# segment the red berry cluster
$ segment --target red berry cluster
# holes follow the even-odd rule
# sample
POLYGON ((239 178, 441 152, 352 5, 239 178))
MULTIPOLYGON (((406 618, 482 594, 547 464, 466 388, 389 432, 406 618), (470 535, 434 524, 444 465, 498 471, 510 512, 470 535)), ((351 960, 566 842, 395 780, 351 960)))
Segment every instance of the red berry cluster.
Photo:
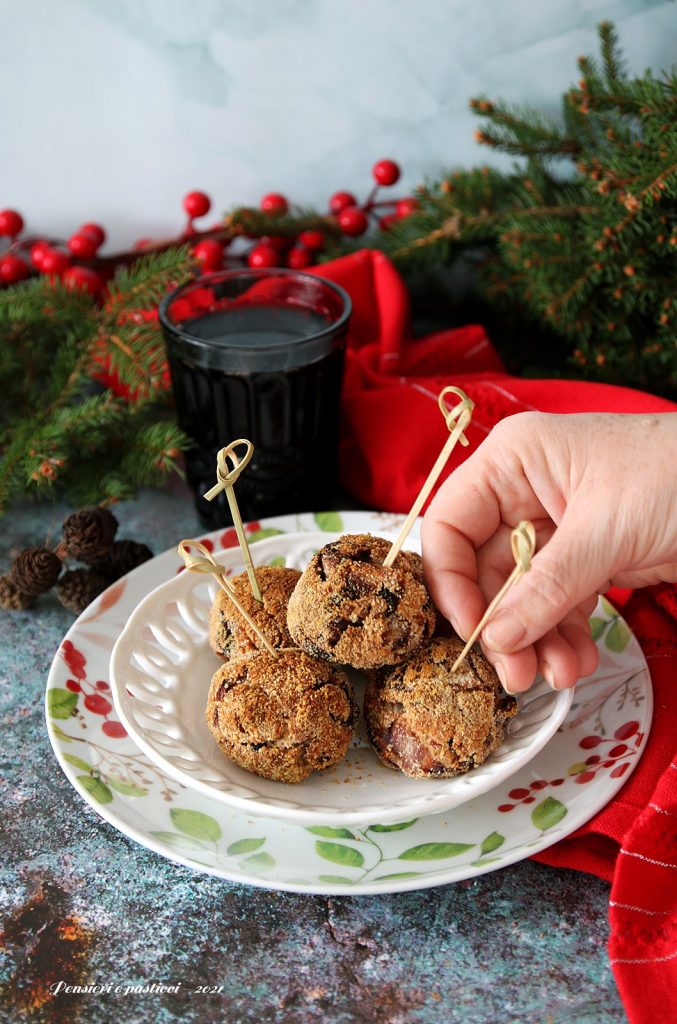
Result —
MULTIPOLYGON (((414 197, 395 200, 376 201, 376 195, 379 188, 392 186, 399 180, 401 173, 400 166, 391 159, 381 159, 372 167, 372 174, 375 184, 366 200, 360 205, 356 197, 348 191, 337 191, 330 198, 324 219, 347 237, 358 237, 364 234, 370 226, 370 218, 376 218, 379 227, 385 229, 396 220, 410 215, 418 207, 414 197), (384 207, 390 208, 390 212, 384 212, 384 207)), ((320 228, 301 231, 297 236, 283 235, 265 235, 258 239, 246 256, 248 265, 255 268, 285 266, 299 270, 312 266, 326 245, 325 235, 320 228)), ((271 193, 264 196, 260 203, 260 210, 272 217, 282 217, 289 212, 289 203, 286 197, 278 193, 271 193)))
MULTIPOLYGON (((641 744, 645 734, 639 731, 639 723, 635 721, 628 721, 616 729, 612 738, 608 738, 595 734, 583 737, 579 742, 579 747, 583 750, 589 750, 605 745, 610 746, 604 755, 589 755, 585 761, 577 762, 570 766, 567 773, 578 785, 584 785, 592 781, 600 769, 611 769, 609 775, 613 778, 618 778, 624 775, 630 764, 628 756, 635 753, 641 744), (621 741, 631 741, 631 745, 621 741)), ((535 801, 534 792, 550 786, 557 787, 564 783, 564 777, 546 781, 541 779, 531 782, 529 788, 515 788, 509 791, 508 797, 516 803, 498 805, 497 810, 505 814, 522 804, 529 804, 535 801)))
POLYGON ((95 296, 100 294, 104 286, 104 277, 94 269, 81 263, 94 260, 106 237, 102 226, 92 222, 83 224, 64 244, 33 237, 20 238, 24 225, 23 217, 16 211, 8 209, 0 211, 0 237, 9 238, 9 246, 0 257, 0 284, 15 284, 36 272, 62 281, 67 287, 82 289, 95 296))
POLYGON ((111 738, 124 738, 127 734, 123 726, 118 721, 107 718, 113 710, 112 702, 103 694, 110 691, 109 684, 102 680, 91 683, 86 679, 86 660, 80 651, 69 640, 65 640, 61 646, 60 653, 71 673, 72 678, 67 679, 66 686, 73 693, 85 693, 84 704, 88 711, 101 716, 106 720, 102 724, 102 731, 111 738))
POLYGON ((132 262, 140 252, 158 252, 180 243, 190 243, 196 259, 204 272, 213 272, 223 266, 227 248, 234 239, 246 238, 250 244, 243 250, 228 253, 229 261, 245 261, 250 267, 261 268, 285 266, 301 270, 313 265, 327 245, 326 229, 335 236, 337 232, 351 238, 363 235, 373 221, 384 230, 397 220, 409 216, 418 208, 414 197, 376 201, 379 188, 392 186, 400 179, 400 166, 391 159, 380 159, 372 168, 374 186, 362 204, 351 192, 337 191, 330 197, 326 214, 318 216, 319 226, 294 233, 293 224, 281 222, 290 213, 290 204, 284 195, 273 191, 261 198, 260 211, 270 220, 280 219, 280 234, 254 235, 225 221, 218 222, 206 230, 195 229, 195 220, 206 216, 212 208, 210 197, 202 191, 191 191, 183 198, 183 208, 187 216, 186 227, 177 238, 155 241, 148 239, 139 240, 132 251, 101 258, 99 251, 106 238, 104 229, 97 223, 86 222, 64 242, 37 237, 21 237, 25 222, 19 213, 10 209, 0 211, 0 236, 9 239, 8 245, 0 255, 0 286, 15 284, 36 273, 60 280, 68 287, 82 289, 99 298, 117 265, 132 262))

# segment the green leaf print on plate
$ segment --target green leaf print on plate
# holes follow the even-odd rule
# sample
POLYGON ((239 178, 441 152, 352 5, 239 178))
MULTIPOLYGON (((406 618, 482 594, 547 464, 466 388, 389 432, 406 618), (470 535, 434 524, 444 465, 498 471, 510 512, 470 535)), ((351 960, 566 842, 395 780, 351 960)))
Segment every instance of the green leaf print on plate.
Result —
POLYGON ((400 823, 396 823, 389 825, 373 825, 369 826, 368 831, 380 833, 399 831, 406 829, 414 825, 419 819, 412 819, 412 820, 400 823))
POLYGON ((276 862, 270 854, 264 851, 245 858, 240 864, 248 867, 256 872, 261 872, 269 870, 274 867, 276 862))
POLYGON ((233 856, 248 853, 252 853, 260 848, 266 842, 265 838, 244 838, 229 845, 227 849, 227 854, 233 856))
POLYGON ((620 618, 616 618, 614 622, 610 625, 605 637, 605 643, 608 649, 617 653, 624 651, 630 640, 631 636, 630 630, 626 624, 620 618))
POLYGON ((342 865, 359 868, 363 866, 364 862, 364 857, 360 852, 352 847, 337 843, 323 842, 318 840, 315 844, 315 848, 318 855, 329 861, 342 865))
POLYGON ((210 848, 205 844, 186 835, 167 831, 153 831, 149 834, 158 841, 178 851, 187 852, 199 851, 204 854, 210 848))
POLYGON ((548 797, 540 803, 536 805, 531 814, 531 819, 535 827, 543 831, 553 827, 557 824, 568 814, 566 806, 558 800, 552 797, 548 797))
POLYGON ((100 804, 107 804, 113 801, 113 794, 107 785, 100 780, 90 775, 81 775, 76 777, 77 780, 86 791, 100 804))
POLYGON ((457 856, 472 848, 476 844, 439 842, 440 843, 425 843, 408 849, 399 855, 399 859, 414 860, 427 860, 448 858, 457 856))
POLYGON ((263 528, 246 534, 247 541, 251 544, 264 539, 282 534, 283 531, 273 528, 263 528))
POLYGON ((120 778, 111 776, 106 776, 106 782, 111 788, 122 795, 137 797, 141 797, 146 795, 148 791, 146 788, 137 785, 120 778))
POLYGON ((179 832, 199 840, 209 840, 214 843, 221 838, 222 833, 218 822, 212 817, 201 812, 197 811, 179 808, 171 808, 170 815, 172 822, 179 832))
POLYGON ((342 827, 318 826, 309 826, 306 831, 325 838, 343 838, 355 840, 357 838, 349 829, 342 827))
POLYGON ((343 520, 339 513, 332 511, 326 511, 324 512, 318 512, 314 514, 314 520, 319 529, 326 532, 339 532, 343 530, 343 520))
POLYGON ((483 840, 480 847, 482 855, 492 852, 500 847, 505 841, 505 837, 498 832, 494 831, 483 840))
POLYGON ((67 689, 63 688, 53 688, 48 691, 47 697, 48 709, 51 718, 68 720, 77 704, 78 698, 78 694, 67 689))
POLYGON ((86 772, 91 772, 92 766, 82 759, 72 754, 64 754, 63 757, 69 764, 86 772))

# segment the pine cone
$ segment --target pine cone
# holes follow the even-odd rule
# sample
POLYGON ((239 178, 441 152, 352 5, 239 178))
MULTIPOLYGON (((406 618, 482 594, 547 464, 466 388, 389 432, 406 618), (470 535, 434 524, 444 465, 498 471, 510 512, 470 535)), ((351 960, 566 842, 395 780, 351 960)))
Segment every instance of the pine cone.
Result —
POLYGON ((33 603, 33 597, 21 592, 12 581, 9 573, 0 576, 0 608, 7 610, 24 610, 29 608, 33 603))
POLYGON ((107 509, 94 506, 81 509, 67 518, 63 524, 63 545, 68 555, 85 562, 90 563, 103 556, 112 543, 118 527, 118 519, 107 509))
POLYGON ((57 596, 62 605, 77 614, 82 612, 109 584, 110 580, 94 570, 77 569, 66 572, 57 583, 57 596))
POLYGON ((152 551, 144 544, 129 540, 121 540, 113 543, 102 558, 99 558, 92 562, 93 568, 111 580, 116 580, 149 559, 153 557, 152 551))
POLYGON ((15 560, 9 574, 12 582, 19 591, 28 596, 34 597, 50 589, 56 582, 61 571, 62 565, 60 560, 54 552, 46 548, 36 548, 24 549, 15 560))

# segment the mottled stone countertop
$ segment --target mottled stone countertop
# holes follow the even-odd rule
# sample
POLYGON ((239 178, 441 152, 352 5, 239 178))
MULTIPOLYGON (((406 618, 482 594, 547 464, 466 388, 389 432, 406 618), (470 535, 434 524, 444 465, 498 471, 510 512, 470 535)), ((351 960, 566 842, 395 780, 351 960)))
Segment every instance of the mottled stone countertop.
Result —
MULTIPOLYGON (((527 861, 465 882, 396 895, 329 897, 273 892, 229 883, 176 864, 136 844, 99 817, 67 782, 50 748, 42 703, 49 665, 73 617, 48 594, 30 612, 0 614, 3 642, 0 652, 0 709, 4 733, 0 754, 2 939, 0 943, 0 1020, 138 1024, 176 1022, 331 1022, 335 1024, 497 1024, 610 1024, 626 1020, 607 960, 608 885, 592 877, 527 861), (51 996, 44 986, 54 976, 92 984, 121 981, 182 986, 178 994, 51 996), (190 991, 198 984, 223 985, 222 995, 197 995, 190 991)), ((121 535, 145 541, 158 553, 199 528, 187 495, 179 488, 173 493, 150 492, 117 508, 121 535)), ((20 548, 58 536, 66 505, 17 507, 2 523, 1 571, 20 548)))

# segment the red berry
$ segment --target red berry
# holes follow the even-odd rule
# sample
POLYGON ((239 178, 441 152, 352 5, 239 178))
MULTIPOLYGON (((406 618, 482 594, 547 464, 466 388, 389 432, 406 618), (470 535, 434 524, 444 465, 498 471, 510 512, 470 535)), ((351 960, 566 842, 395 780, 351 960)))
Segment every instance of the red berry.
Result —
POLYGON ((201 542, 204 547, 210 552, 212 552, 214 548, 214 542, 207 538, 201 538, 201 542))
POLYGON ((338 215, 338 223, 340 228, 343 233, 349 236, 358 236, 364 233, 368 226, 368 221, 367 217, 363 211, 353 206, 344 208, 338 215))
POLYGON ((395 211, 396 216, 399 220, 409 216, 419 209, 419 203, 414 197, 399 200, 396 204, 395 211))
POLYGON ((112 738, 123 738, 128 735, 125 729, 121 723, 114 721, 107 721, 102 724, 102 731, 108 736, 112 738))
POLYGON ((394 214, 386 214, 379 219, 379 226, 381 230, 388 230, 399 218, 394 214))
POLYGON ((84 703, 86 708, 93 713, 104 716, 110 713, 112 709, 112 704, 105 698, 98 694, 92 694, 85 697, 84 703))
POLYGON ((325 240, 322 231, 315 229, 311 229, 301 232, 298 238, 297 242, 313 252, 320 251, 324 248, 325 240))
POLYGON ((61 275, 70 265, 70 261, 67 255, 59 250, 49 248, 43 253, 41 269, 42 273, 61 275))
POLYGON ((499 805, 497 809, 499 812, 506 813, 512 811, 516 805, 510 804, 505 804, 503 805, 499 805))
POLYGON ((586 759, 585 764, 589 766, 597 764, 600 762, 601 758, 599 755, 592 755, 586 759))
POLYGON ((106 233, 102 226, 94 222, 87 222, 78 229, 78 234, 85 234, 89 235, 95 239, 97 247, 98 248, 103 245, 106 239, 106 233))
POLYGON ((536 798, 532 796, 528 796, 530 797, 526 797, 523 801, 524 804, 530 804, 534 802, 536 798))
POLYGON ((30 255, 31 261, 36 268, 37 269, 42 269, 42 263, 44 255, 50 248, 49 244, 45 241, 39 241, 32 246, 30 250, 30 255))
POLYGON ((107 691, 111 688, 107 682, 100 680, 95 683, 96 689, 100 691, 107 691))
POLYGON ((574 781, 579 784, 585 784, 593 780, 596 774, 592 771, 587 771, 576 775, 574 781))
POLYGON ((375 180, 379 185, 388 186, 392 185, 397 182, 401 173, 399 165, 390 159, 382 159, 375 164, 372 169, 372 174, 375 180))
POLYGON ((199 191, 192 191, 184 196, 183 203, 183 207, 185 211, 191 219, 203 216, 207 214, 211 207, 211 201, 209 197, 206 193, 199 191))
POLYGON ((62 280, 65 286, 72 290, 79 290, 84 291, 95 297, 100 294, 104 286, 103 280, 99 274, 92 269, 80 266, 73 266, 66 269, 62 275, 62 280))
POLYGON ((521 800, 530 795, 530 791, 527 789, 521 788, 517 788, 509 791, 508 796, 512 799, 521 800))
POLYGON ((74 256, 83 259, 91 259, 95 256, 98 246, 95 237, 91 234, 83 232, 81 233, 76 233, 70 237, 67 243, 67 247, 74 256))
POLYGON ((25 261, 15 255, 9 254, 0 259, 0 283, 7 284, 14 284, 26 278, 30 273, 29 268, 25 261))
POLYGON ((265 235, 258 239, 259 243, 264 245, 271 246, 279 252, 286 252, 294 243, 294 238, 281 235, 265 235))
POLYGON ((341 191, 334 193, 330 198, 329 203, 330 213, 337 214, 347 207, 352 207, 357 206, 357 198, 352 194, 345 191, 341 191))
POLYGON ((287 263, 290 268, 298 270, 302 270, 308 267, 314 262, 314 258, 311 252, 305 246, 299 245, 295 245, 289 252, 287 258, 287 263))
POLYGON ((282 194, 276 193, 269 193, 262 197, 260 204, 260 209, 264 212, 274 215, 282 215, 288 212, 289 206, 288 200, 282 194))
POLYGON ((238 545, 238 539, 237 534, 234 528, 230 528, 223 533, 220 539, 220 545, 224 548, 230 548, 238 545))
POLYGON ((629 752, 629 747, 625 744, 620 744, 613 747, 609 752, 608 756, 613 758, 617 758, 629 752))
POLYGON ((561 778, 557 778, 559 779, 551 780, 550 785, 553 786, 559 786, 563 784, 565 780, 561 778))
POLYGON ((633 736, 637 731, 639 727, 639 723, 636 721, 629 721, 618 728, 614 733, 614 737, 619 740, 626 740, 633 736))
POLYGON ((629 762, 625 762, 618 765, 610 772, 610 777, 616 778, 622 776, 629 767, 629 762))
POLYGON ((222 263, 224 254, 224 247, 222 243, 215 239, 204 239, 196 244, 193 249, 193 254, 202 266, 202 270, 209 271, 219 269, 222 263))
POLYGON ((77 681, 72 679, 68 679, 66 683, 66 687, 73 692, 81 692, 81 686, 77 681))
POLYGON ((544 780, 535 780, 530 784, 532 790, 540 790, 547 787, 548 783, 544 780))
POLYGON ((594 735, 585 737, 579 742, 579 746, 583 749, 590 749, 595 747, 599 745, 602 741, 601 737, 594 735))
POLYGON ((247 260, 249 266, 253 268, 265 268, 276 267, 280 265, 280 257, 278 252, 273 246, 260 244, 252 249, 248 255, 247 260))
POLYGON ((24 225, 23 219, 18 212, 10 209, 0 210, 0 236, 16 237, 21 231, 24 225))

